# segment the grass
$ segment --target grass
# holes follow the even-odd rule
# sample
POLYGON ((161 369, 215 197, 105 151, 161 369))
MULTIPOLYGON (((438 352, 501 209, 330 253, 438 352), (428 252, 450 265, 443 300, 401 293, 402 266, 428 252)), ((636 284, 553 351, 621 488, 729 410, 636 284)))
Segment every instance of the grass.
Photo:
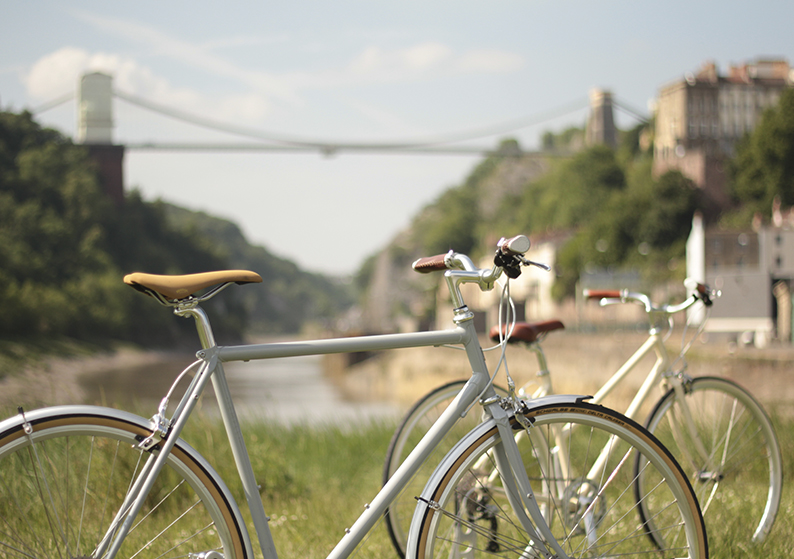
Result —
MULTIPOLYGON (((288 427, 246 423, 243 427, 247 446, 266 512, 271 518, 270 526, 280 558, 323 559, 344 535, 344 530, 352 525, 381 486, 383 461, 395 424, 387 422, 375 422, 344 428, 333 426, 288 427)), ((210 461, 226 481, 242 509, 245 501, 232 456, 221 427, 211 423, 192 427, 185 438, 210 461)), ((396 557, 382 520, 358 550, 367 557, 396 557)), ((249 530, 253 529, 247 508, 244 512, 249 530)))
MULTIPOLYGON (((290 427, 258 424, 244 424, 246 442, 266 511, 271 518, 270 527, 281 558, 322 559, 343 536, 345 528, 350 527, 380 487, 383 459, 395 425, 385 422, 374 422, 343 428, 325 425, 296 426, 290 427)), ((790 558, 791 543, 794 539, 794 488, 785 485, 778 519, 768 539, 760 544, 732 540, 730 526, 747 524, 747 519, 737 518, 732 511, 725 511, 715 524, 726 528, 716 537, 710 536, 711 557, 790 558)), ((209 460, 230 488, 241 507, 250 531, 252 525, 234 463, 222 426, 216 420, 198 415, 189 426, 183 437, 209 460)), ((377 558, 397 558, 381 520, 358 551, 358 556, 377 558)), ((775 421, 783 452, 785 475, 794 468, 794 418, 776 413, 775 421)))
MULTIPOLYGON (((379 488, 383 461, 393 426, 386 424, 368 424, 351 431, 321 426, 306 428, 267 427, 260 425, 247 426, 247 442, 255 471, 259 476, 265 509, 272 518, 270 525, 281 558, 321 558, 327 555, 379 488)), ((747 519, 737 518, 728 510, 711 522, 715 525, 725 527, 722 533, 710 539, 711 558, 788 558, 791 554, 791 543, 794 539, 794 487, 784 479, 784 491, 776 523, 766 541, 760 544, 731 540, 730 525, 747 525, 747 519)), ((223 435, 211 429, 201 431, 200 440, 189 440, 206 455, 214 455, 212 460, 226 481, 236 479, 236 472, 226 451, 218 452, 216 442, 223 435)), ((774 419, 783 452, 784 476, 794 468, 794 418, 784 418, 779 415, 774 419)), ((364 544, 363 556, 379 558, 396 558, 382 522, 364 544)), ((231 486, 237 498, 243 503, 240 487, 231 486)))

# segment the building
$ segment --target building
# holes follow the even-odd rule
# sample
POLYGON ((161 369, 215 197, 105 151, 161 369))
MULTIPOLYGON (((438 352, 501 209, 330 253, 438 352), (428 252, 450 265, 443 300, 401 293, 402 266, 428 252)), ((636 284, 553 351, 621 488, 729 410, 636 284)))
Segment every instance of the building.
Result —
POLYGON ((701 215, 695 216, 687 247, 687 276, 721 291, 721 295, 714 303, 705 327, 708 332, 726 334, 739 340, 754 341, 757 346, 765 346, 772 338, 789 344, 792 340, 792 314, 791 289, 794 284, 794 220, 776 211, 772 224, 756 226, 748 230, 723 230, 705 227, 701 215))
POLYGON ((767 60, 761 59, 754 62, 730 67, 727 75, 720 75, 714 62, 705 63, 697 73, 690 74, 661 88, 657 102, 653 170, 656 177, 670 170, 679 170, 703 189, 712 206, 719 209, 727 205, 724 164, 733 153, 738 140, 753 130, 765 110, 777 104, 783 91, 794 84, 794 73, 785 59, 767 60))

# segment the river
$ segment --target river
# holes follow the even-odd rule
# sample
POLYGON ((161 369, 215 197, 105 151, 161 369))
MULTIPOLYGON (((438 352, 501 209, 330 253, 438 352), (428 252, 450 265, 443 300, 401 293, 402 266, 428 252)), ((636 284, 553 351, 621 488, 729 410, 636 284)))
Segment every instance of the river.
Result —
MULTIPOLYGON (((396 405, 386 402, 364 402, 348 400, 337 387, 323 375, 322 356, 310 356, 232 363, 227 363, 224 367, 232 396, 242 421, 267 419, 290 425, 299 423, 314 424, 352 425, 364 421, 397 419, 402 411, 396 405)), ((87 403, 101 403, 134 410, 140 414, 152 413, 180 371, 190 363, 190 358, 172 357, 156 364, 93 372, 79 378, 87 403)), ((211 387, 203 395, 200 405, 205 412, 214 413, 217 409, 211 387)), ((177 395, 187 386, 187 380, 178 384, 177 395)))

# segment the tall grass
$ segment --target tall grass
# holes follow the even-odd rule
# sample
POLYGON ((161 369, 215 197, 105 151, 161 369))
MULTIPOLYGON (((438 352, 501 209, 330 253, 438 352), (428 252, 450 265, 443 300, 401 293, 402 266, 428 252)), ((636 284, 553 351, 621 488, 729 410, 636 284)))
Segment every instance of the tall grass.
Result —
MULTIPOLYGON (((365 422, 344 427, 316 424, 292 427, 259 423, 244 423, 243 432, 266 511, 271 518, 270 527, 281 559, 320 559, 325 557, 353 523, 380 488, 384 456, 395 425, 389 422, 365 422)), ((711 558, 787 558, 791 556, 791 543, 794 539, 794 489, 786 483, 777 521, 766 541, 755 545, 731 537, 731 525, 749 524, 749 519, 737 518, 733 510, 720 511, 721 517, 710 524, 722 527, 720 533, 710 534, 711 558)), ((240 482, 223 427, 218 420, 197 414, 184 433, 184 438, 208 459, 229 486, 242 510, 249 529, 253 529, 240 482)), ((785 477, 794 467, 794 416, 779 413, 773 415, 783 452, 785 477)), ((397 558, 381 521, 358 551, 358 557, 397 558)))
MULTIPOLYGON (((394 422, 365 422, 359 425, 336 426, 332 425, 285 426, 256 423, 243 425, 243 432, 266 512, 271 519, 269 524, 280 558, 322 559, 327 555, 358 517, 380 488, 384 457, 395 426, 394 422)), ((205 420, 191 427, 185 438, 210 461, 229 486, 243 511, 249 530, 253 530, 242 489, 223 427, 212 421, 205 420)), ((383 525, 375 528, 358 551, 365 557, 396 557, 383 525)))
MULTIPOLYGON (((316 425, 305 427, 284 427, 255 424, 245 426, 247 445, 259 483, 266 511, 272 519, 270 525, 281 558, 324 558, 379 489, 385 452, 394 426, 387 423, 372 423, 346 429, 316 425)), ((748 524, 750 519, 736 518, 731 510, 725 510, 714 524, 725 528, 718 534, 710 535, 711 558, 789 558, 794 537, 794 488, 784 480, 783 498, 776 523, 765 542, 757 544, 732 539, 730 526, 748 524)), ((237 478, 230 452, 217 442, 226 439, 219 428, 209 425, 186 437, 204 454, 210 456, 217 469, 228 482, 237 478)), ((794 418, 778 415, 774 420, 783 451, 784 476, 794 468, 794 418)), ((386 558, 396 557, 383 525, 375 529, 360 551, 363 557, 386 558)), ((232 484, 232 489, 242 505, 244 501, 240 487, 232 484)))

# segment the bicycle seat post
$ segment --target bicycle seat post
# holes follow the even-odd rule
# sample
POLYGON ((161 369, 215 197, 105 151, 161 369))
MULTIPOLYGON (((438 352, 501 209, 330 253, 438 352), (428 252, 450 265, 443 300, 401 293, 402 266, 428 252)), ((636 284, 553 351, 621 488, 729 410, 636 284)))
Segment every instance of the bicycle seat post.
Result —
POLYGON ((186 318, 191 317, 194 319, 202 348, 207 349, 216 345, 210 323, 208 317, 203 309, 198 306, 196 302, 192 302, 187 304, 178 306, 173 312, 178 316, 186 318))

